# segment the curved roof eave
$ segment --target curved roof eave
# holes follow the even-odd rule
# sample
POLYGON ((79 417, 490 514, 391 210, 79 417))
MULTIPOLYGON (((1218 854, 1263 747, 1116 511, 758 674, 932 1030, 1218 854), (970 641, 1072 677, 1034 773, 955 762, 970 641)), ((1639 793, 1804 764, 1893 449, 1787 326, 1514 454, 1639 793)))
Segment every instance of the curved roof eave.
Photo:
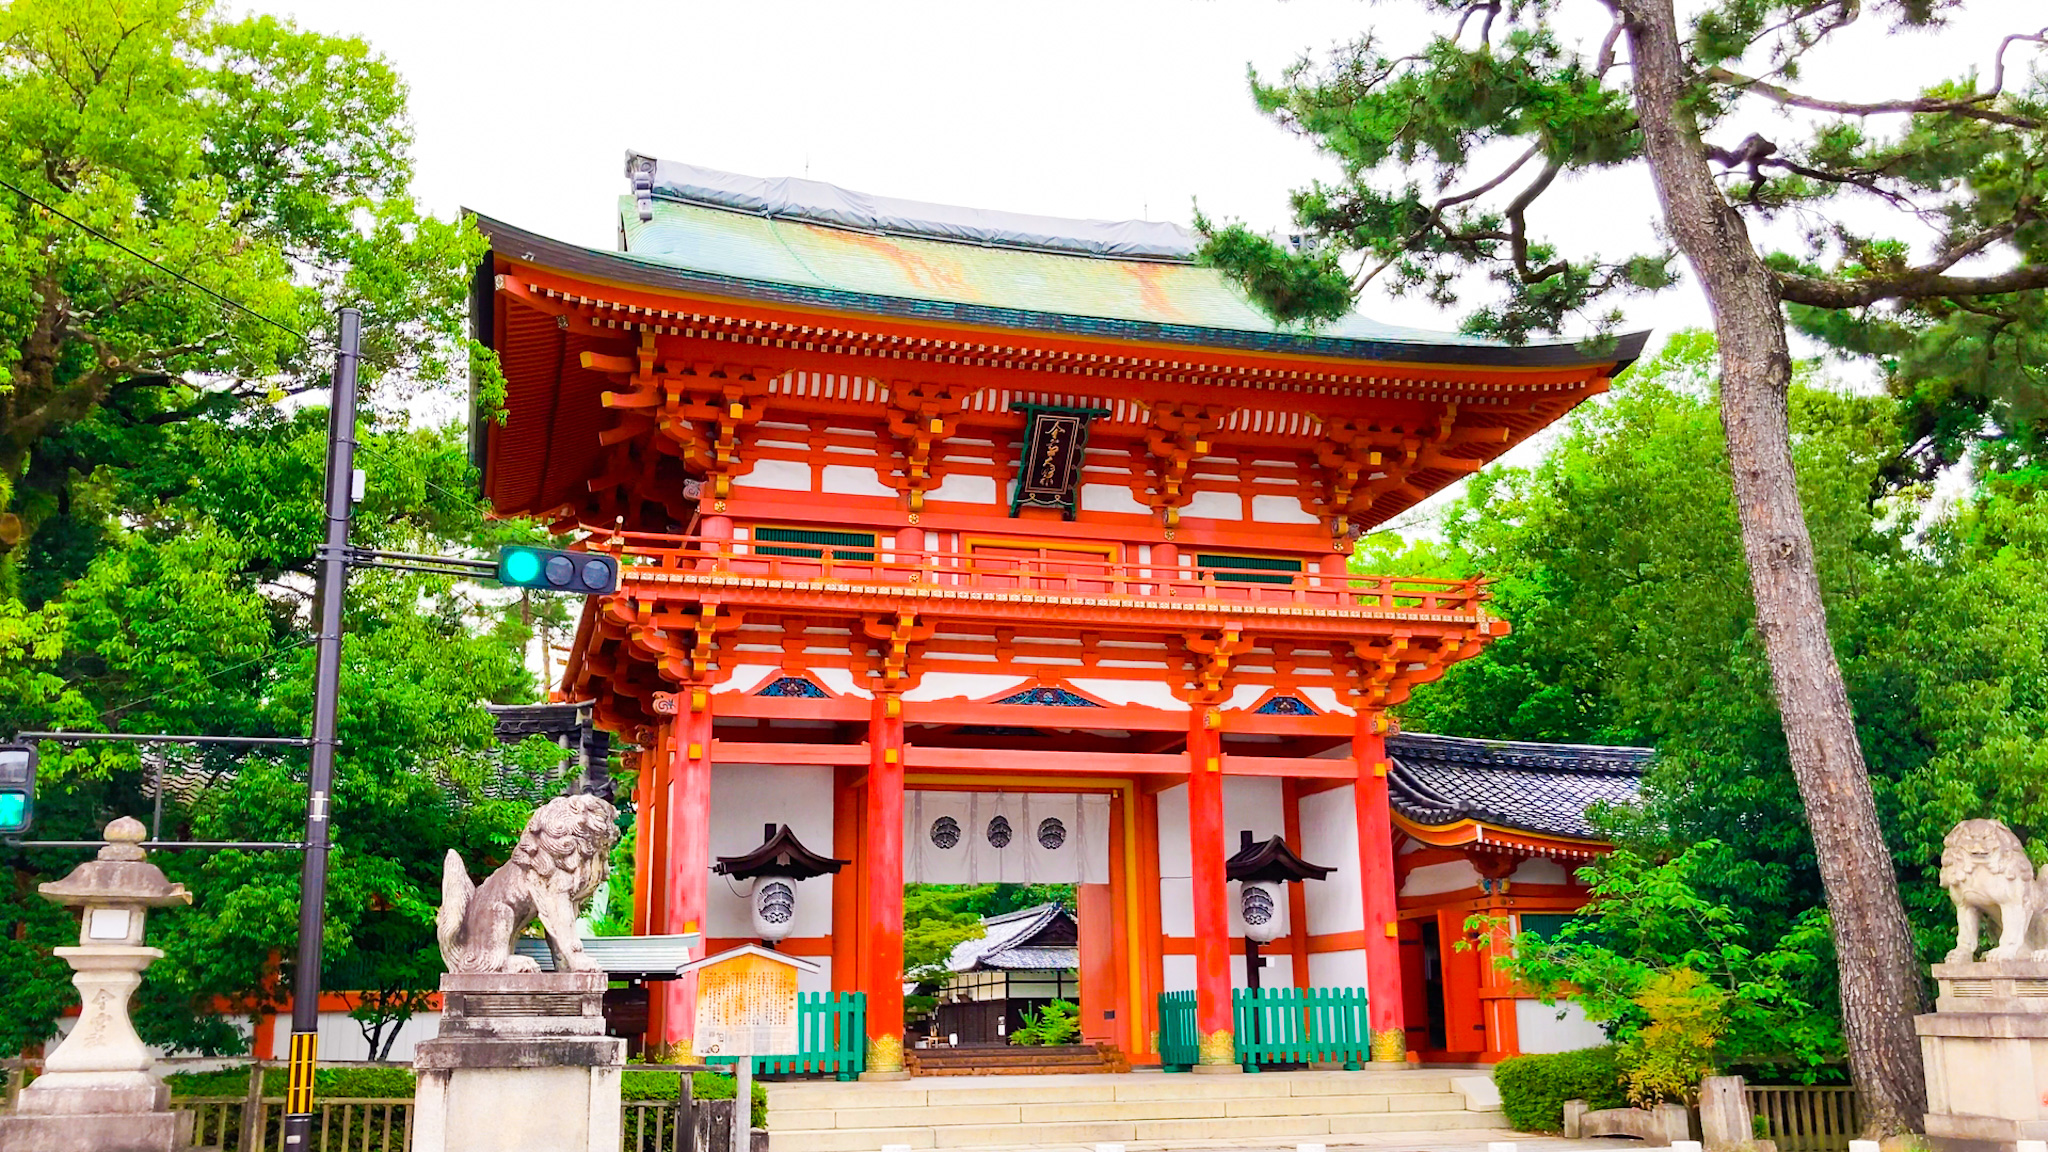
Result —
POLYGON ((1577 344, 1489 345, 1414 342, 1251 331, 1070 315, 995 306, 891 296, 746 279, 696 271, 620 253, 560 242, 464 208, 501 257, 572 274, 654 290, 718 296, 751 303, 792 306, 895 319, 1033 332, 1045 335, 1183 345, 1227 351, 1287 354, 1355 362, 1431 364, 1456 367, 1560 368, 1608 365, 1617 373, 1639 358, 1650 334, 1647 330, 1619 335, 1604 353, 1590 353, 1577 344))

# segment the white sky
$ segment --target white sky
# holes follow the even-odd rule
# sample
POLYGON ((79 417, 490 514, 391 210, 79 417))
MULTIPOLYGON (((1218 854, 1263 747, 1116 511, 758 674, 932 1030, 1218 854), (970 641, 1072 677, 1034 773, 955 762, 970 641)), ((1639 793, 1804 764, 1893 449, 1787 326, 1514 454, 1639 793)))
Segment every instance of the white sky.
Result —
MULTIPOLYGON (((742 3, 683 0, 457 3, 447 0, 280 0, 252 5, 322 31, 363 36, 410 81, 421 198, 440 215, 466 206, 565 241, 612 247, 626 150, 761 176, 804 175, 862 191, 980 207, 1083 217, 1187 220, 1196 198, 1212 216, 1283 228, 1288 191, 1332 169, 1308 144, 1287 135, 1252 109, 1244 80, 1247 63, 1270 76, 1295 58, 1374 28, 1390 47, 1415 46, 1436 23, 1412 4, 1325 0, 1045 0, 1020 5, 928 0, 742 3)), ((1871 16, 1813 62, 1799 87, 1848 100, 1900 94, 1902 77, 1921 83, 1988 66, 1997 38, 2040 14, 2039 0, 1974 0, 1971 12, 1940 33, 1892 36, 1871 16)), ((1568 252, 1620 254, 1654 247, 1655 199, 1640 165, 1623 174, 1552 189, 1532 214, 1532 231, 1564 241, 1568 252)), ((1626 302, 1630 328, 1672 329, 1708 323, 1705 303, 1689 283, 1655 298, 1626 302)), ((1449 329, 1459 321, 1421 301, 1367 296, 1360 310, 1385 321, 1449 329)))

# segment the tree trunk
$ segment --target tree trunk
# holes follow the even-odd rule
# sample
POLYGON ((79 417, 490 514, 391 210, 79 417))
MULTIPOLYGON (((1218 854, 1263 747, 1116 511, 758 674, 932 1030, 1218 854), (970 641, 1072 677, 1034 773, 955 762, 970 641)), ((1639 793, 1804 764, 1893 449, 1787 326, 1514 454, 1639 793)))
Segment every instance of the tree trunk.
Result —
POLYGON ((1627 22, 1636 103, 1647 155, 1670 234, 1699 277, 1715 315, 1722 369, 1720 404, 1752 591, 1793 769, 1807 811, 1838 954, 1841 1012, 1853 1077, 1862 1094, 1867 1125, 1884 1135, 1919 1129, 1926 1108, 1921 1053, 1911 1018, 1921 1005, 1922 983, 1890 853, 1885 845, 1840 670, 1830 643, 1811 543, 1798 495, 1789 438, 1788 399, 1792 362, 1776 284, 1713 178, 1696 125, 1684 107, 1687 78, 1672 0, 1618 0, 1627 22))

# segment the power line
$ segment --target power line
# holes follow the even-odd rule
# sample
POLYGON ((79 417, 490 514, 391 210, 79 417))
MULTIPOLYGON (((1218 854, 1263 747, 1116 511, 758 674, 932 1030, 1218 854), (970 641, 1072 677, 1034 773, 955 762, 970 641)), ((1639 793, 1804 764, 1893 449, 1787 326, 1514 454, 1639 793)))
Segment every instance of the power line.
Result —
POLYGON ((193 279, 69 214, 9 181, 0 178, 0 186, 85 232, 146 263, 220 303, 291 335, 308 345, 317 347, 322 346, 306 333, 277 320, 193 279))
MULTIPOLYGON (((63 221, 154 267, 184 285, 205 295, 219 303, 293 336, 310 348, 332 350, 333 346, 317 340, 307 333, 252 308, 172 268, 58 208, 8 180, 0 179, 0 188, 5 188, 63 221)), ((471 502, 476 498, 458 494, 422 476, 422 481, 427 487, 457 501, 471 502)), ((388 368, 393 363, 385 357, 360 357, 388 368)), ((380 449, 363 442, 359 447, 381 457, 385 454, 380 449)))

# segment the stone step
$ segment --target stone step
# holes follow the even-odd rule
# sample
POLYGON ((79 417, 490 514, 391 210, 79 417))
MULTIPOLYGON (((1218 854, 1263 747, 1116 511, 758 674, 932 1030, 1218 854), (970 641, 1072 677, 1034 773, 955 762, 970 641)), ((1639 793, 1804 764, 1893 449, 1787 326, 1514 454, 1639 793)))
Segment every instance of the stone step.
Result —
POLYGON ((1473 1112, 1461 1110, 1239 1117, 1171 1117, 1118 1120, 1064 1120, 1056 1122, 812 1128, 769 1127, 770 1152, 873 1152, 886 1144, 901 1144, 916 1149, 951 1148, 1022 1148, 1102 1142, 1167 1142, 1193 1140, 1244 1140, 1275 1141, 1300 1137, 1392 1132, 1425 1132, 1503 1129, 1506 1122, 1501 1112, 1473 1112))
MULTIPOLYGON (((1144 1073, 1097 1076, 1023 1076, 982 1079, 925 1078, 895 1084, 805 1081, 769 1084, 770 1111, 893 1111, 935 1105, 1069 1104, 1165 1100, 1260 1101, 1368 1096, 1428 1099, 1406 1107, 1426 1110, 1452 1097, 1451 1074, 1428 1072, 1265 1073, 1222 1076, 1144 1073)), ((1285 1103, 1274 1103, 1275 1110, 1286 1111, 1285 1103)))

